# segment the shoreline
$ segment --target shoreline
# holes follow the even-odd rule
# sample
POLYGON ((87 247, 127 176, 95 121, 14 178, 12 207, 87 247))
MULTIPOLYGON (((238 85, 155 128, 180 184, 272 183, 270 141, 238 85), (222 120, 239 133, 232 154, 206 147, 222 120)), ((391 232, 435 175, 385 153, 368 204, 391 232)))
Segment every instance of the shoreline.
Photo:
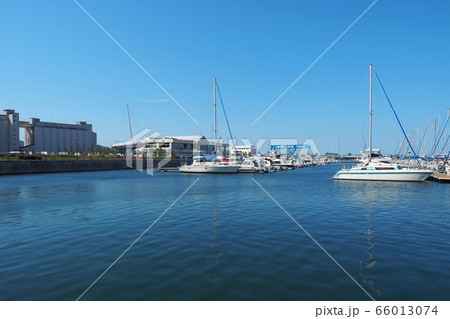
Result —
MULTIPOLYGON (((0 161, 0 176, 14 175, 31 174, 57 173, 76 172, 115 170, 136 169, 136 159, 133 159, 132 163, 132 167, 127 166, 127 159, 106 159, 104 160, 28 160, 0 161)), ((175 167, 180 165, 181 161, 179 160, 171 160, 163 167, 175 167)), ((147 160, 138 162, 140 168, 147 169, 147 160)), ((157 169, 158 165, 161 160, 153 160, 153 168, 157 169)))

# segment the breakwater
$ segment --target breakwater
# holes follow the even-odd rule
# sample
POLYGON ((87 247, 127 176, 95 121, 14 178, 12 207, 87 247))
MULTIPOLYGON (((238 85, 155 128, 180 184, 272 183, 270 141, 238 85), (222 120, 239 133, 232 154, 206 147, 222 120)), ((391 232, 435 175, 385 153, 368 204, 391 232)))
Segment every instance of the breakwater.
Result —
MULTIPOLYGON (((132 161, 132 167, 127 166, 127 161, 124 159, 114 159, 108 160, 104 160, 60 160, 12 161, 0 161, 0 175, 28 174, 49 173, 71 172, 92 171, 114 170, 135 169, 137 163, 139 168, 146 169, 152 165, 157 170, 160 160, 147 161, 147 160, 136 163, 136 159, 132 161)), ((171 160, 163 166, 166 167, 175 167, 180 166, 180 160, 171 160)))

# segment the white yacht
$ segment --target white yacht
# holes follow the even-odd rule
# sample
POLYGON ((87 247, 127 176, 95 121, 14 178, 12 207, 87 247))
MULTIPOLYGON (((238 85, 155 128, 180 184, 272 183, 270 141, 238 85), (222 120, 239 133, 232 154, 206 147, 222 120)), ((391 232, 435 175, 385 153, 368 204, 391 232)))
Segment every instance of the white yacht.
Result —
POLYGON ((239 168, 238 173, 263 173, 265 172, 265 168, 260 165, 256 160, 251 158, 247 158, 241 163, 239 168))
POLYGON ((373 158, 372 139, 372 78, 373 66, 370 64, 370 106, 369 145, 368 156, 359 164, 349 169, 342 169, 334 175, 333 179, 340 180, 354 180, 377 181, 416 181, 418 182, 423 181, 433 174, 432 170, 420 168, 405 168, 386 159, 377 157, 373 158))
POLYGON ((272 160, 272 166, 277 169, 283 170, 284 169, 293 169, 294 167, 293 161, 291 159, 285 158, 276 158, 272 160))
POLYGON ((233 174, 238 172, 239 166, 237 165, 233 165, 228 162, 223 162, 219 160, 208 160, 203 157, 199 158, 194 158, 192 165, 184 165, 179 168, 179 172, 184 173, 202 173, 215 174, 213 173, 220 174, 233 174))
POLYGON ((216 110, 216 80, 214 77, 214 139, 215 151, 213 155, 209 157, 195 157, 191 165, 184 165, 179 168, 179 172, 184 173, 196 173, 219 174, 233 174, 238 172, 240 166, 234 163, 227 161, 222 161, 217 159, 216 154, 217 149, 216 110))
POLYGON ((405 168, 395 163, 389 161, 377 160, 369 160, 367 159, 360 163, 349 169, 343 169, 336 173, 333 178, 339 180, 354 180, 377 181, 424 181, 434 172, 430 170, 414 168, 405 168))

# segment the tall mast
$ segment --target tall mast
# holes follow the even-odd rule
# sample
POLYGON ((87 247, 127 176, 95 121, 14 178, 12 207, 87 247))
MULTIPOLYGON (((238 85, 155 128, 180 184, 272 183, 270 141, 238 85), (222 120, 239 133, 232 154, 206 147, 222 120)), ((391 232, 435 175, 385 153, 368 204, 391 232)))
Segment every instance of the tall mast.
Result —
POLYGON ((430 118, 428 118, 427 125, 426 143, 426 154, 428 159, 429 153, 428 154, 429 149, 429 142, 430 132, 429 130, 430 118))
MULTIPOLYGON (((435 117, 434 126, 434 137, 433 148, 435 151, 436 140, 437 136, 436 136, 437 120, 435 117)), ((432 154, 430 155, 434 156, 435 152, 432 154)))
POLYGON ((132 131, 130 117, 130 113, 128 104, 127 103, 127 108, 128 118, 129 124, 130 136, 131 140, 133 140, 133 136, 132 131))
POLYGON ((372 71, 373 67, 370 63, 369 67, 370 75, 370 88, 369 93, 370 105, 369 116, 370 114, 369 129, 369 162, 371 161, 372 149, 372 71))
POLYGON ((446 152, 446 148, 448 141, 448 131, 449 125, 448 121, 449 123, 450 112, 450 108, 448 108, 447 115, 447 120, 446 135, 446 142, 444 146, 444 152, 446 152))
POLYGON ((216 79, 214 76, 214 150, 216 153, 217 149, 217 139, 216 134, 217 136, 216 121, 216 79))

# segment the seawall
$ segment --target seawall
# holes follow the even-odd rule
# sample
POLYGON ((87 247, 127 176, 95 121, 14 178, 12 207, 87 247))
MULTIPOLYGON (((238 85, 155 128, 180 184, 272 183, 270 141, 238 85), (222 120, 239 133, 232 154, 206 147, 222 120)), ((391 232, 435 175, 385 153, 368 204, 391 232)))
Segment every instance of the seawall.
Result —
MULTIPOLYGON (((136 160, 133 160, 133 168, 127 166, 127 161, 124 159, 114 159, 110 160, 39 160, 17 161, 0 161, 0 175, 28 174, 49 173, 74 172, 111 170, 136 169, 136 160)), ((179 160, 172 160, 163 167, 176 167, 181 165, 179 160)), ((146 160, 138 162, 140 168, 147 169, 147 161, 146 160)), ((153 168, 157 169, 160 160, 153 160, 153 168)), ((152 164, 150 161, 148 165, 152 164)))

